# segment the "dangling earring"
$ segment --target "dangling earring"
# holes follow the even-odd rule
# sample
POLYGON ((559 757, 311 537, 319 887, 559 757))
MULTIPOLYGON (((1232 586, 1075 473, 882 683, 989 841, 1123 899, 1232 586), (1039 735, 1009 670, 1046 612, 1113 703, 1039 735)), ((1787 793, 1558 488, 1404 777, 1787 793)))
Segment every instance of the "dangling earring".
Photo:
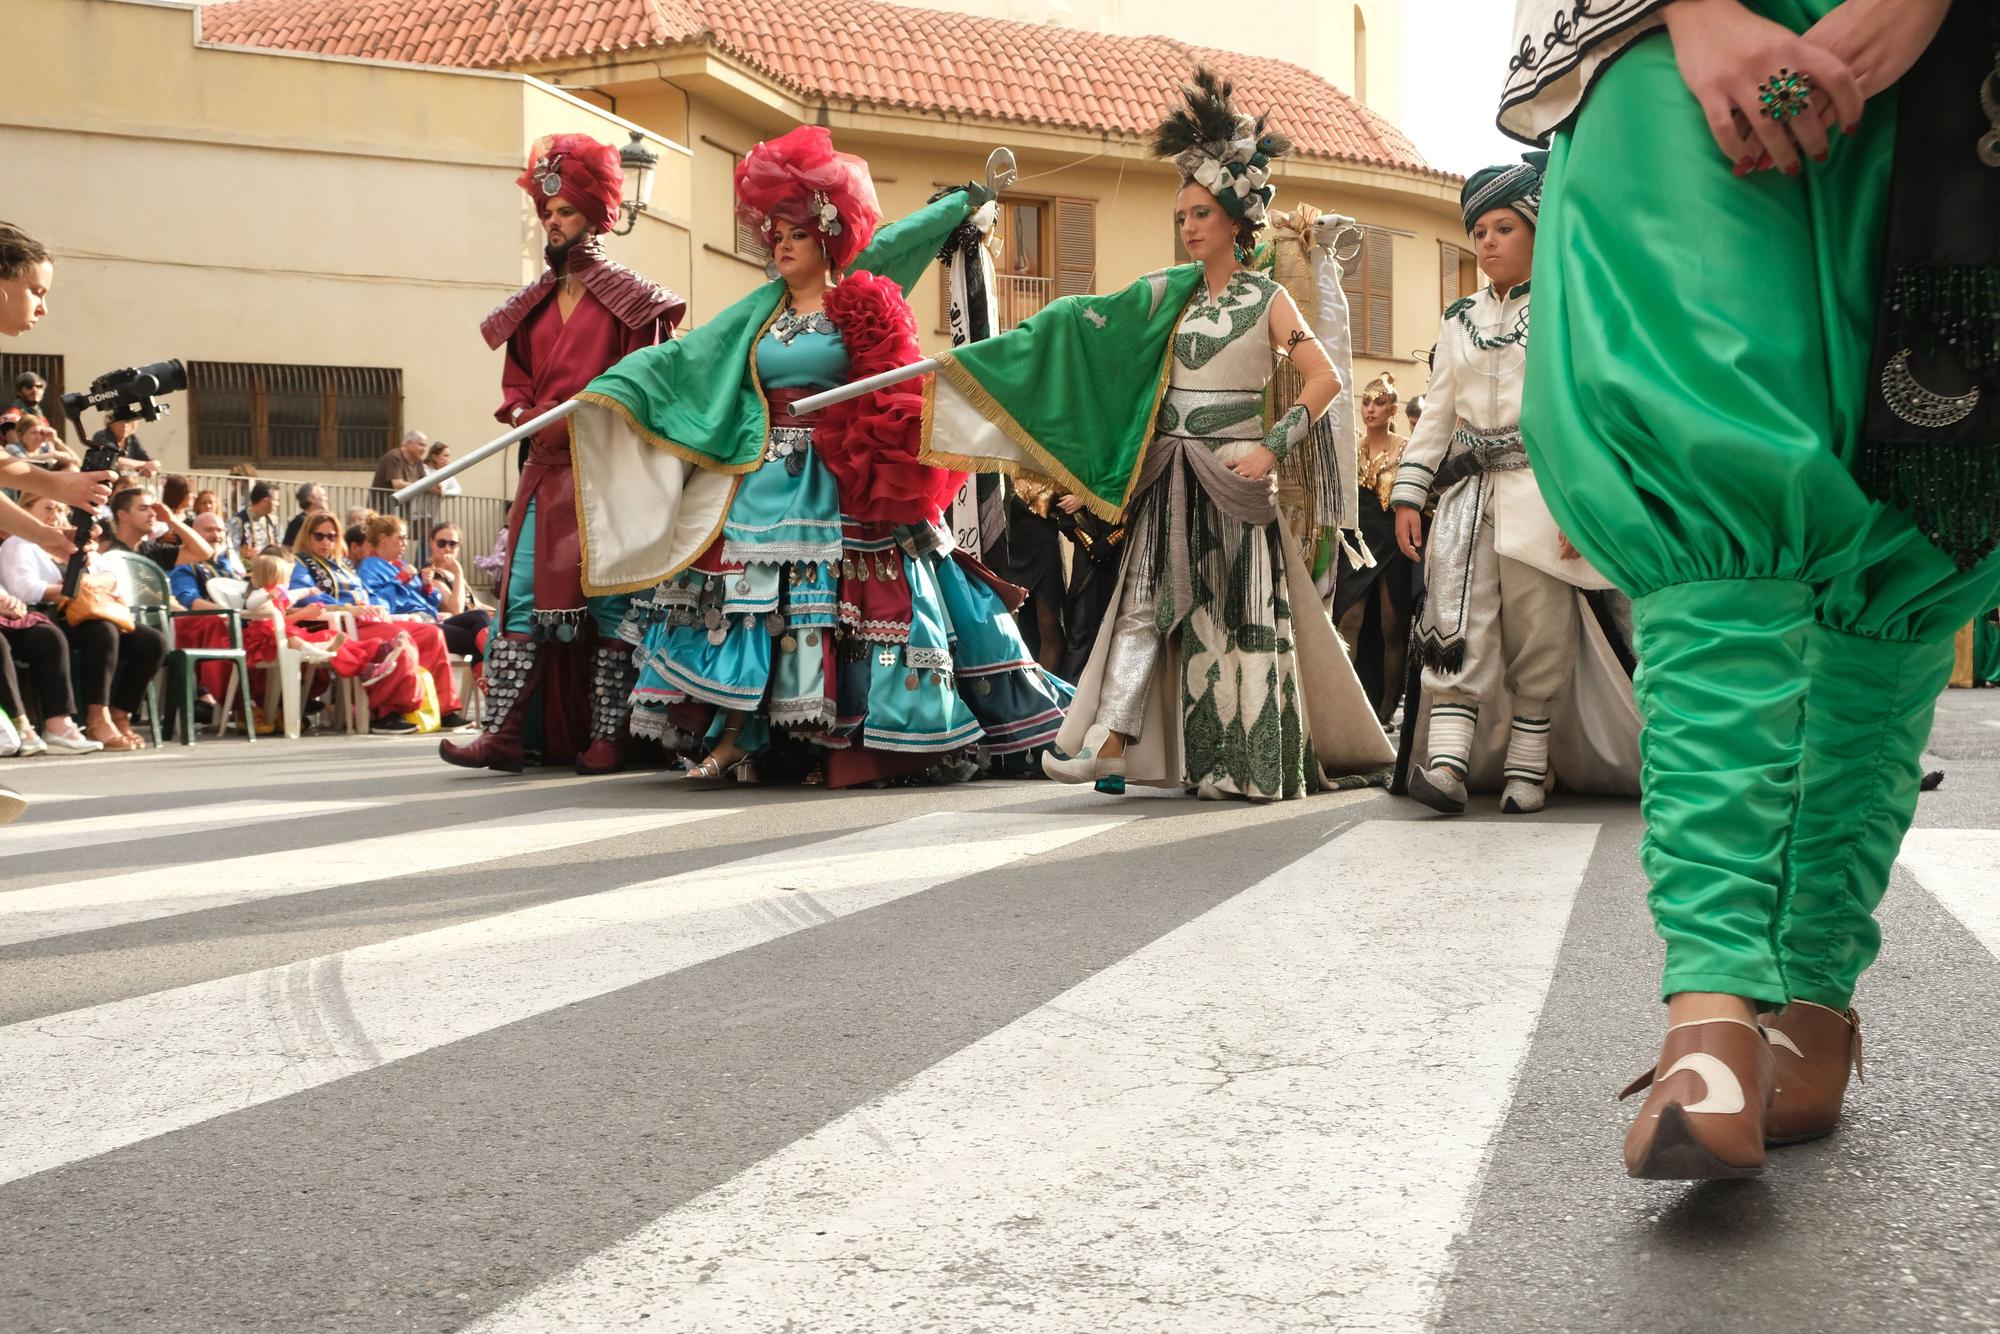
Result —
POLYGON ((1239 241, 1234 247, 1234 258, 1238 264, 1247 264, 1251 257, 1251 252, 1239 241))

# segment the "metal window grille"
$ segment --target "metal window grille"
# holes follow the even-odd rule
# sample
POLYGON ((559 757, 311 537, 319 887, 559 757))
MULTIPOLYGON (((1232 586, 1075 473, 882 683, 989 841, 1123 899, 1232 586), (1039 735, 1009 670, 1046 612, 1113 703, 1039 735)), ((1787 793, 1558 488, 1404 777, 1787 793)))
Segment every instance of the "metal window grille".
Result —
POLYGON ((280 469, 370 466, 398 440, 402 430, 402 374, 401 369, 189 361, 188 415, 193 468, 246 463, 280 469))

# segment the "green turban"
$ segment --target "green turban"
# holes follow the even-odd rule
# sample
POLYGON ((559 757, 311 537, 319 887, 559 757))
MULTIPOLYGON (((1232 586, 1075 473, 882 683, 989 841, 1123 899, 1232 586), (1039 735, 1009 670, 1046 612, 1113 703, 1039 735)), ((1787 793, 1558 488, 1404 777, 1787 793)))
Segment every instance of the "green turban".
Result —
POLYGON ((1512 207, 1531 226, 1536 225, 1547 153, 1539 150, 1524 154, 1522 162, 1487 167, 1469 176, 1461 192, 1461 205, 1465 229, 1470 233, 1479 216, 1497 207, 1512 207))

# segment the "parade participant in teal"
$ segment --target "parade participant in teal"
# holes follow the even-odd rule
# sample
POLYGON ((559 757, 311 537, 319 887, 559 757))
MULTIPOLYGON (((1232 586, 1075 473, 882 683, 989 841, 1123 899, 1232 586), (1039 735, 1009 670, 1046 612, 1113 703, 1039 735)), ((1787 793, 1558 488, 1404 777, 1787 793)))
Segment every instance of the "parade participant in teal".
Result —
MULTIPOLYGON (((921 397, 913 385, 869 394, 808 420, 791 409, 805 395, 918 359, 914 319, 898 282, 913 282, 973 201, 957 192, 876 236, 879 208, 865 162, 834 151, 823 127, 804 127, 755 148, 737 167, 738 216, 768 239, 779 279, 723 312, 686 341, 623 361, 586 390, 576 438, 604 444, 591 455, 625 463, 581 472, 592 586, 649 562, 663 575, 637 597, 624 633, 639 649, 634 729, 706 752, 689 777, 721 782, 783 732, 831 750, 932 760, 973 746, 1001 752, 1047 743, 1059 724, 1068 689, 1032 662, 1007 611, 1010 589, 950 547, 940 508, 963 479, 916 460, 921 397), (653 475, 671 522, 651 550, 637 550, 591 518, 629 503, 635 481, 653 475), (692 702, 712 709, 693 739, 678 736, 675 708, 692 702)), ((851 759, 829 767, 829 781, 841 785, 893 771, 896 763, 851 759)))
POLYGON ((1960 626, 1996 598, 2000 489, 2000 132, 1977 94, 1994 67, 2000 9, 1983 3, 1690 0, 1619 5, 1580 20, 1561 0, 1524 2, 1502 127, 1550 146, 1522 429, 1544 494, 1568 538, 1634 599, 1644 737, 1644 862, 1666 958, 1667 1036, 1624 1149, 1633 1176, 1727 1177, 1760 1171, 1767 1145, 1825 1134, 1835 1126, 1860 1040, 1854 985, 1880 948, 1874 913, 1916 804, 1923 746, 1960 626))
MULTIPOLYGON (((1129 524, 1118 589, 1057 744, 1068 756, 1044 759, 1049 776, 1121 793, 1127 781, 1261 801, 1295 797, 1385 766, 1393 756, 1278 509, 1276 469, 1299 448, 1354 448, 1313 430, 1340 386, 1323 348, 1280 284, 1243 266, 1271 202, 1270 170, 1290 144, 1232 105, 1230 85, 1199 69, 1185 102, 1160 129, 1155 144, 1184 174, 1174 213, 1177 234, 1196 262, 1146 277, 1118 295, 1059 299, 1009 333, 947 353, 930 383, 925 456, 952 466, 1030 473, 1051 479, 1107 519, 1129 524), (1274 422, 1264 420, 1265 391, 1280 357, 1302 372, 1295 400, 1274 422)), ((1320 513, 1337 514, 1353 470, 1351 454, 1311 470, 1330 490, 1320 513)))

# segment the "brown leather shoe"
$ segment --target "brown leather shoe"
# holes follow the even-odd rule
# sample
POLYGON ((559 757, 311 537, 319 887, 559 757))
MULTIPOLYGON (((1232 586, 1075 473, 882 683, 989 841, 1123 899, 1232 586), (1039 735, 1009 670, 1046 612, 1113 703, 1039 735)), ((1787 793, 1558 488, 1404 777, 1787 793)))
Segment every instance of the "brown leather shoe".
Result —
POLYGON ((1668 1030, 1657 1065, 1621 1092, 1621 1099, 1649 1086, 1652 1090, 1625 1138, 1624 1153, 1628 1174, 1641 1179, 1688 1180, 1746 1177, 1760 1173, 1765 1159, 1765 1125, 1774 1083, 1774 1063, 1769 1045, 1756 1025, 1736 1019, 1711 1019, 1674 1025, 1668 1030))
POLYGON ((1838 1125, 1850 1071, 1861 1074, 1861 1036, 1857 1011, 1838 1011, 1811 1002, 1794 1001, 1777 1013, 1759 1015, 1772 1049, 1776 1072, 1776 1088, 1766 1127, 1766 1143, 1772 1145, 1795 1144, 1830 1134, 1838 1125))

